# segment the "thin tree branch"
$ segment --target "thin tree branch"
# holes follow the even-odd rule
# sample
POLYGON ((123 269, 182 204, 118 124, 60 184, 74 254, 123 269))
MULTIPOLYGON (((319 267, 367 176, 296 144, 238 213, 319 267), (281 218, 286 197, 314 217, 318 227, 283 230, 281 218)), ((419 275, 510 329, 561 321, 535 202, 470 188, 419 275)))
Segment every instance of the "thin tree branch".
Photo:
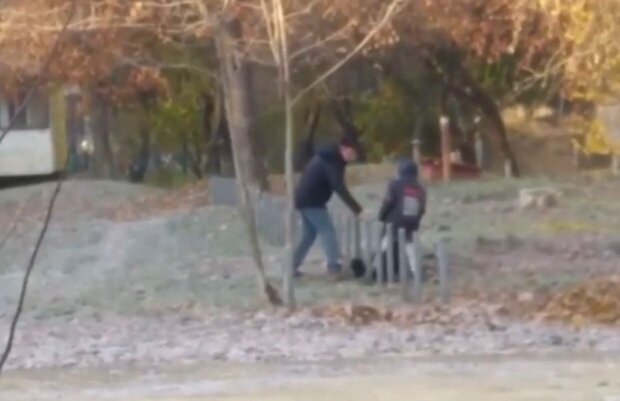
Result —
POLYGON ((292 101, 294 105, 307 94, 336 72, 362 50, 372 39, 390 20, 395 13, 405 0, 393 0, 387 8, 383 16, 379 21, 358 44, 354 49, 337 63, 322 74, 313 82, 298 93, 292 101))
MULTIPOLYGON (((65 165, 58 179, 47 208, 45 219, 38 238, 31 256, 23 279, 17 307, 12 319, 9 334, 5 348, 0 359, 0 374, 1 374, 11 352, 13 345, 17 326, 23 310, 26 295, 30 277, 36 262, 38 254, 49 227, 52 217, 55 204, 62 187, 62 184, 65 178, 66 170, 69 158, 67 158, 65 165)), ((57 37, 49 56, 48 61, 40 73, 42 77, 55 55, 65 31, 63 29, 57 37)), ((66 29, 76 12, 77 6, 77 0, 73 0, 71 9, 64 25, 66 29)), ((31 91, 30 96, 25 99, 18 110, 23 110, 26 106, 33 93, 39 88, 36 84, 31 91)), ((9 124, 0 140, 4 138, 15 122, 13 118, 9 124)), ((40 85, 42 81, 38 79, 37 84, 40 85)))

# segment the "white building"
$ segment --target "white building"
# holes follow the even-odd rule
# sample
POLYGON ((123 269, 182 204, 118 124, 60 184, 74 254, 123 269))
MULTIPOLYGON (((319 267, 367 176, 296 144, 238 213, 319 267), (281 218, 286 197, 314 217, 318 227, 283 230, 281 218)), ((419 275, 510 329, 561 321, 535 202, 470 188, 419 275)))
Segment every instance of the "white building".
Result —
POLYGON ((67 154, 67 139, 65 117, 65 102, 63 90, 52 90, 52 91, 36 93, 32 96, 22 113, 16 114, 19 106, 23 103, 26 93, 10 98, 0 98, 0 133, 4 133, 11 120, 16 120, 0 144, 0 177, 49 175, 61 171, 66 164, 67 154))

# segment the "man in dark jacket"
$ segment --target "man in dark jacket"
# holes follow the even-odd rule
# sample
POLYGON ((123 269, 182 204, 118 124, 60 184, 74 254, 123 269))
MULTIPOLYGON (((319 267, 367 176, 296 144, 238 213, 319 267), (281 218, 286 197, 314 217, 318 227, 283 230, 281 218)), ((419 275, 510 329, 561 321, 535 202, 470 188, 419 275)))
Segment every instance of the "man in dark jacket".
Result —
MULTIPOLYGON (((399 255, 398 242, 398 231, 404 228, 406 239, 409 242, 413 240, 413 234, 419 229, 421 221, 426 211, 426 192, 423 186, 418 183, 418 170, 417 166, 413 161, 405 160, 398 165, 398 178, 394 179, 388 186, 382 205, 379 212, 379 220, 385 224, 391 224, 394 242, 390 245, 384 239, 382 248, 386 251, 388 246, 392 246, 395 255, 399 255)), ((398 265, 399 258, 396 256, 394 267, 395 277, 398 277, 400 269, 398 265)), ((382 257, 382 265, 385 270, 386 264, 386 256, 384 251, 382 257)))
POLYGON ((301 216, 303 227, 301 238, 294 253, 295 276, 300 277, 299 268, 316 239, 317 234, 320 238, 327 261, 329 272, 333 278, 337 279, 341 277, 340 254, 337 237, 333 223, 327 210, 327 204, 335 191, 356 216, 362 213, 362 208, 347 189, 345 182, 345 171, 348 163, 356 160, 358 153, 358 144, 344 137, 338 144, 324 147, 318 151, 305 168, 296 191, 295 200, 295 205, 301 216))

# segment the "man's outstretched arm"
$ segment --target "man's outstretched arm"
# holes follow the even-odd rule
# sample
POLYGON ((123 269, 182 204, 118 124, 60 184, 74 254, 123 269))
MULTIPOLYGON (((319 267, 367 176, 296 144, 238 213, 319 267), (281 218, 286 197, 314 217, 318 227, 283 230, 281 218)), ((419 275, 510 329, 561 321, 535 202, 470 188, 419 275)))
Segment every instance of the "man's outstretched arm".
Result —
POLYGON ((355 199, 346 186, 343 175, 338 172, 334 167, 328 166, 326 169, 328 178, 333 189, 342 200, 351 210, 354 214, 359 215, 363 210, 361 206, 355 199))

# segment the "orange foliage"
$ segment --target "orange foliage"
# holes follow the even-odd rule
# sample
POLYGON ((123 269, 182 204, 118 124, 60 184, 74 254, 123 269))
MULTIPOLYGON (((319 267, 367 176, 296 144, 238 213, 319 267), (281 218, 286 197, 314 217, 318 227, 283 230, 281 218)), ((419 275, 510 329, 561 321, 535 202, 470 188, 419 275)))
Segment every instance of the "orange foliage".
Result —
MULTIPOLYGON (((605 83, 598 72, 608 59, 604 72, 615 71, 619 58, 609 50, 615 51, 615 30, 607 29, 620 7, 612 6, 615 0, 569 0, 555 3, 542 0, 402 0, 397 15, 372 40, 363 51, 367 54, 389 49, 398 44, 406 44, 410 49, 431 48, 452 42, 478 63, 493 63, 507 55, 517 60, 521 72, 534 80, 544 80, 552 75, 576 82, 576 77, 596 77, 597 83, 605 83), (590 28, 598 23, 605 26, 604 35, 590 28), (597 50, 590 55, 587 50, 590 46, 597 50)), ((50 80, 90 85, 106 82, 128 60, 139 60, 155 46, 176 42, 204 43, 217 33, 218 18, 239 18, 244 30, 243 52, 250 57, 266 62, 273 62, 268 39, 268 29, 262 16, 262 0, 148 0, 79 0, 78 16, 70 26, 71 41, 64 46, 62 55, 50 71, 50 80)), ((330 65, 349 51, 375 26, 388 2, 384 0, 289 0, 284 3, 292 61, 304 66, 330 65)), ((17 66, 37 66, 49 47, 68 12, 70 0, 5 1, 0 9, 0 54, 19 54, 17 66)), ((11 86, 6 82, 18 79, 18 69, 3 78, 0 87, 11 86)), ((134 86, 130 73, 122 85, 134 86)), ((154 73, 150 83, 162 90, 154 73)), ((142 90, 143 81, 135 89, 142 90)))
POLYGON ((544 319, 569 323, 577 326, 581 326, 585 324, 620 324, 620 277, 610 277, 612 278, 599 279, 583 283, 553 297, 542 310, 540 314, 544 319))
MULTIPOLYGON (((111 0, 106 1, 79 2, 77 15, 70 24, 59 48, 58 55, 51 62, 43 77, 45 83, 60 83, 75 85, 95 91, 115 102, 133 102, 143 93, 164 93, 166 85, 158 69, 141 66, 138 61, 149 52, 149 43, 153 38, 152 31, 136 31, 113 23, 119 16, 129 12, 138 2, 120 2, 111 0), (89 18, 94 21, 90 27, 86 22, 89 18), (85 14, 93 10, 97 13, 85 14)), ((70 0, 31 0, 27 2, 14 2, 12 6, 5 5, 0 10, 0 52, 6 70, 0 77, 0 90, 11 93, 17 90, 28 80, 39 75, 41 67, 47 57, 68 14, 70 0)))

